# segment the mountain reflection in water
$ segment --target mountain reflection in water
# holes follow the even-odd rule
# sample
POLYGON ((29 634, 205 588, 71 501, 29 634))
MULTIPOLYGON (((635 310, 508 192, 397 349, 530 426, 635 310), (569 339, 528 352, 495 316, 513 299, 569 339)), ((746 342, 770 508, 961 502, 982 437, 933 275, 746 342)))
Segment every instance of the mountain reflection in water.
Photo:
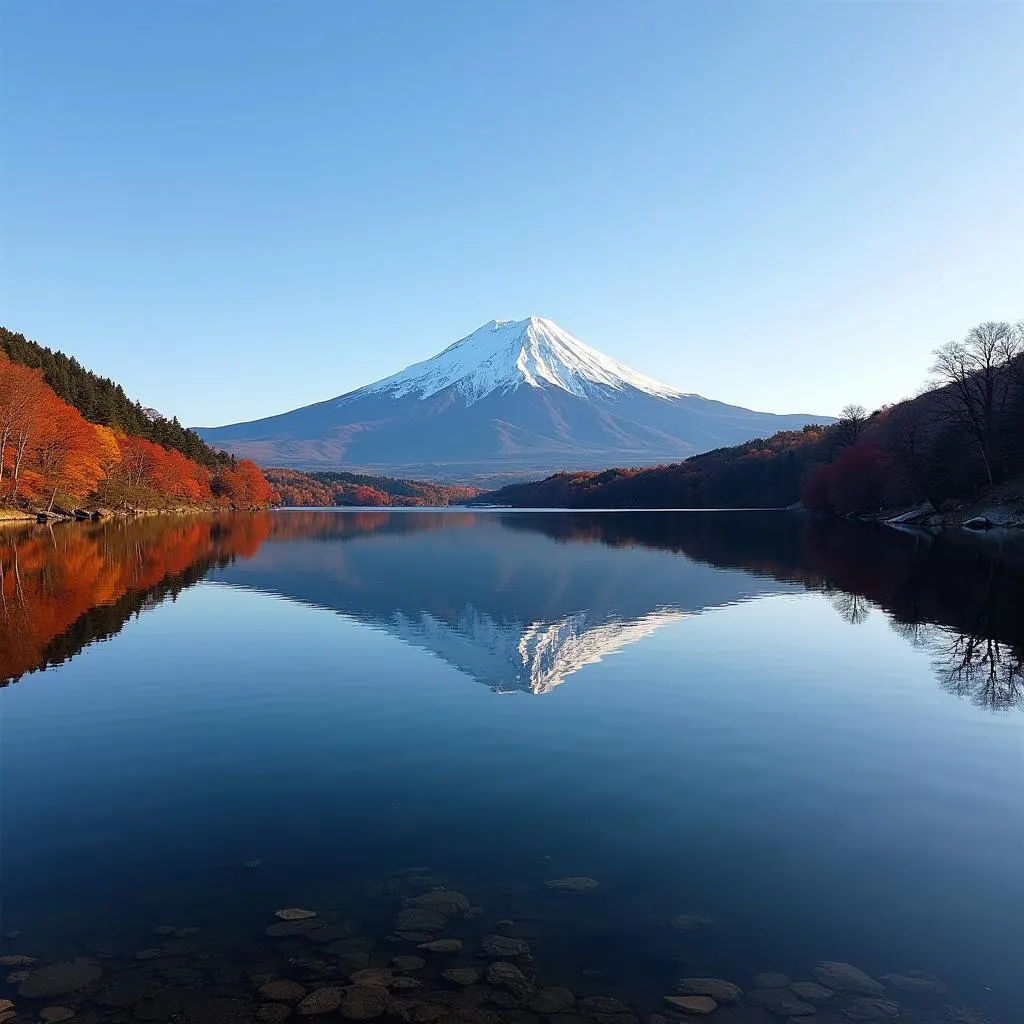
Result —
POLYGON ((931 653, 939 684, 991 711, 1024 707, 1024 573, 1019 566, 946 539, 929 539, 867 524, 821 521, 790 513, 502 513, 449 511, 295 511, 186 518, 163 517, 95 524, 9 529, 0 535, 0 680, 9 681, 67 660, 91 642, 115 636, 137 615, 205 578, 329 609, 432 652, 461 671, 499 691, 548 692, 583 667, 653 634, 662 626, 702 610, 805 589, 823 593, 853 628, 871 614, 886 614, 898 633, 931 653))

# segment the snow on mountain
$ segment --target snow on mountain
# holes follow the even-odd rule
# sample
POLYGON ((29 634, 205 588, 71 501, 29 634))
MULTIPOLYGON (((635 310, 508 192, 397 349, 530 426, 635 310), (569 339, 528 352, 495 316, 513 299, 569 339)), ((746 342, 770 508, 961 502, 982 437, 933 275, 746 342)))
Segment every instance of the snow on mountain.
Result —
POLYGON ((694 454, 830 419, 804 414, 781 415, 753 411, 704 398, 659 382, 584 344, 548 319, 533 317, 517 321, 491 321, 431 358, 377 382, 335 398, 260 420, 212 428, 196 428, 206 442, 266 465, 327 469, 342 467, 371 473, 462 481, 543 475, 548 472, 678 462, 694 454))
POLYGON ((580 398, 592 398, 597 388, 619 391, 629 388, 660 398, 682 398, 682 392, 646 376, 584 344, 550 320, 537 316, 518 321, 491 321, 430 359, 414 364, 402 371, 342 398, 344 402, 364 394, 385 393, 396 398, 411 394, 423 399, 452 387, 469 405, 494 392, 507 392, 523 386, 538 388, 551 385, 580 398))

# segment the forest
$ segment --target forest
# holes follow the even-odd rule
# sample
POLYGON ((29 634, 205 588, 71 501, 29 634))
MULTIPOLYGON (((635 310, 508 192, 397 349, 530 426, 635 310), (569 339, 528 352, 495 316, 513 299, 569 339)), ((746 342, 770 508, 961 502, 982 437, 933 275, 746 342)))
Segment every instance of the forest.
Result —
POLYGON ((443 485, 434 483, 337 471, 305 472, 282 468, 265 469, 266 480, 275 488, 279 505, 294 507, 360 506, 437 507, 466 502, 479 492, 475 488, 443 485))
POLYGON ((986 487, 1024 476, 1024 321, 1016 324, 989 322, 978 325, 964 338, 934 350, 929 387, 918 396, 869 413, 859 405, 847 405, 837 423, 781 433, 695 456, 679 464, 641 469, 617 468, 599 472, 558 473, 541 481, 511 485, 476 497, 472 503, 523 507, 576 508, 778 508, 803 503, 808 509, 844 517, 910 508, 927 501, 934 506, 974 496, 986 487))
POLYGON ((267 506, 275 495, 260 470, 254 463, 211 451, 193 432, 160 417, 151 418, 126 398, 120 387, 81 368, 76 362, 0 328, 0 505, 22 509, 71 510, 87 502, 110 510, 175 508, 181 506, 246 508, 267 506))

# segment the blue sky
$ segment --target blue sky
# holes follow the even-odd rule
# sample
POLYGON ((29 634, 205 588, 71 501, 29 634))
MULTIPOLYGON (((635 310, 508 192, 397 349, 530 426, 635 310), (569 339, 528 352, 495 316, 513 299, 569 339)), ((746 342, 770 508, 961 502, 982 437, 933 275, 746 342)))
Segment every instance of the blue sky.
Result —
POLYGON ((593 346, 686 390, 760 409, 833 413, 850 400, 873 406, 911 394, 924 382, 931 349, 981 320, 1024 317, 1024 3, 609 3, 579 0, 484 2, 47 2, 16 0, 3 6, 0 321, 121 381, 129 393, 191 424, 213 425, 277 412, 347 391, 430 355, 488 320, 545 315, 593 346))

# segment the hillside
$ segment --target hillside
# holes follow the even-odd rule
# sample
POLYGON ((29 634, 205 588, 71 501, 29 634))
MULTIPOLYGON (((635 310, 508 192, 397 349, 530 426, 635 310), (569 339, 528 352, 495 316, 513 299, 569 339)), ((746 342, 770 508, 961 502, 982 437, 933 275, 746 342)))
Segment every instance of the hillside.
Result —
POLYGON ((267 480, 275 489, 278 504, 292 507, 371 506, 439 507, 466 502, 479 493, 475 488, 451 486, 425 482, 344 472, 323 472, 307 473, 281 468, 272 468, 264 471, 267 480))
POLYGON ((780 415, 750 410, 708 399, 655 380, 594 349, 543 317, 530 317, 520 321, 491 321, 432 357, 376 382, 320 403, 256 421, 196 429, 209 442, 263 464, 305 469, 349 468, 366 474, 462 481, 514 477, 564 468, 596 468, 615 463, 650 466, 783 429, 797 429, 824 418, 803 414, 780 415))
POLYGON ((868 414, 862 407, 848 406, 840 420, 827 426, 810 426, 706 453, 676 464, 647 469, 621 468, 600 472, 560 473, 532 483, 515 484, 477 496, 473 503, 526 507, 615 508, 779 508, 802 502, 812 510, 837 515, 863 515, 913 506, 928 501, 935 509, 1024 475, 1024 324, 985 323, 972 330, 965 339, 935 350, 931 388, 916 398, 868 414))
POLYGON ((0 329, 0 501, 14 515, 42 510, 52 513, 91 504, 111 510, 157 509, 188 507, 254 507, 269 504, 273 492, 254 463, 209 448, 199 437, 173 420, 150 415, 139 404, 132 404, 114 381, 98 377, 64 354, 46 349, 6 329, 0 329))

